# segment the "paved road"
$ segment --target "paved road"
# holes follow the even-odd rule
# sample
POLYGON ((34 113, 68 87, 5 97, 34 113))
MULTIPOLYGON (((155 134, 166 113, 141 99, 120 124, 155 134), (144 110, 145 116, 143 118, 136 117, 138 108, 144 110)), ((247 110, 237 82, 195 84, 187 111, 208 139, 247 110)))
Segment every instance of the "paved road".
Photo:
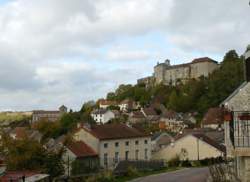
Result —
POLYGON ((205 182, 209 174, 209 169, 207 168, 187 168, 189 169, 184 169, 172 172, 164 173, 150 176, 146 177, 139 178, 131 181, 132 182, 205 182))

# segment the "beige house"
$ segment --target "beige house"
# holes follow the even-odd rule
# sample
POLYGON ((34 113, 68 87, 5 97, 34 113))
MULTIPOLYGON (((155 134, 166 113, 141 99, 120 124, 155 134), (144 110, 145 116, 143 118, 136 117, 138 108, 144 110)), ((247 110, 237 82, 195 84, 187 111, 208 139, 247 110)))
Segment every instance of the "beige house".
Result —
POLYGON ((92 127, 82 126, 78 126, 78 128, 72 137, 77 141, 83 141, 88 145, 98 154, 100 161, 100 166, 107 168, 113 168, 117 165, 119 161, 124 160, 151 160, 151 140, 150 136, 130 126, 123 124, 105 124, 103 125, 97 125, 92 127))
POLYGON ((153 154, 152 155, 152 159, 163 160, 161 159, 168 161, 176 157, 177 156, 182 160, 187 160, 187 159, 191 161, 200 160, 208 158, 212 158, 221 157, 225 155, 225 147, 221 145, 220 145, 213 140, 209 138, 205 135, 196 133, 197 134, 192 134, 182 135, 175 139, 175 141, 170 143, 166 147, 162 148, 158 151, 153 154))

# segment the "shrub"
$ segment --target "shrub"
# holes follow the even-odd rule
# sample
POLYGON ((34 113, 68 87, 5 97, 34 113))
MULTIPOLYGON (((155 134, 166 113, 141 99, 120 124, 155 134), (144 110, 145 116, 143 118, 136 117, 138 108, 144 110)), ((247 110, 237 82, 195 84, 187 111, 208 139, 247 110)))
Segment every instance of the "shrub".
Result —
POLYGON ((192 166, 190 161, 188 159, 180 162, 182 163, 180 165, 183 167, 191 167, 192 166))
POLYGON ((127 176, 131 177, 132 176, 138 176, 139 174, 139 173, 136 167, 130 166, 129 166, 127 170, 127 176))
POLYGON ((193 167, 197 167, 201 166, 201 165, 200 161, 192 161, 191 164, 193 167))
POLYGON ((168 161, 168 167, 178 167, 180 164, 180 160, 179 156, 177 156, 168 161))

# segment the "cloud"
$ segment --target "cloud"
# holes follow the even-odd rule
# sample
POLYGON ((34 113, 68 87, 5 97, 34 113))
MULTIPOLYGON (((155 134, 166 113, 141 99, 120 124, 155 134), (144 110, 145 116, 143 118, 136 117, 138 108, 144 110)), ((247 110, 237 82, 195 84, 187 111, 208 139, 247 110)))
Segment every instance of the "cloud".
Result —
POLYGON ((128 0, 124 1, 110 0, 76 0, 72 1, 64 0, 38 0, 34 1, 26 0, 13 0, 0 5, 0 99, 4 108, 20 109, 24 110, 38 108, 54 108, 64 103, 74 108, 79 108, 82 102, 87 100, 105 96, 107 92, 112 90, 122 83, 135 83, 137 78, 152 74, 154 63, 171 57, 173 63, 186 62, 197 56, 203 56, 222 57, 225 51, 234 48, 242 53, 249 41, 249 8, 247 0, 239 1, 230 0, 206 1, 192 0, 188 1, 174 0, 128 0))
POLYGON ((181 48, 188 50, 194 50, 210 52, 214 53, 223 52, 233 48, 238 50, 243 51, 248 43, 249 43, 250 35, 246 30, 249 30, 250 26, 249 21, 247 20, 250 16, 250 12, 247 0, 239 1, 230 0, 210 1, 202 1, 196 0, 186 1, 176 0, 170 14, 171 18, 167 24, 168 30, 168 37, 171 42, 181 48))

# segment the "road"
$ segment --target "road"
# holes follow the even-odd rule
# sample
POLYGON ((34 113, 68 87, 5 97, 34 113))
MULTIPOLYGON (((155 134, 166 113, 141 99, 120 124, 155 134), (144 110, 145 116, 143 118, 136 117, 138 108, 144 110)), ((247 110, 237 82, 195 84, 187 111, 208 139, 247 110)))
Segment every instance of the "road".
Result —
POLYGON ((184 169, 172 172, 164 173, 159 174, 145 177, 135 179, 129 182, 205 182, 209 174, 209 169, 207 168, 186 168, 188 169, 184 169))

